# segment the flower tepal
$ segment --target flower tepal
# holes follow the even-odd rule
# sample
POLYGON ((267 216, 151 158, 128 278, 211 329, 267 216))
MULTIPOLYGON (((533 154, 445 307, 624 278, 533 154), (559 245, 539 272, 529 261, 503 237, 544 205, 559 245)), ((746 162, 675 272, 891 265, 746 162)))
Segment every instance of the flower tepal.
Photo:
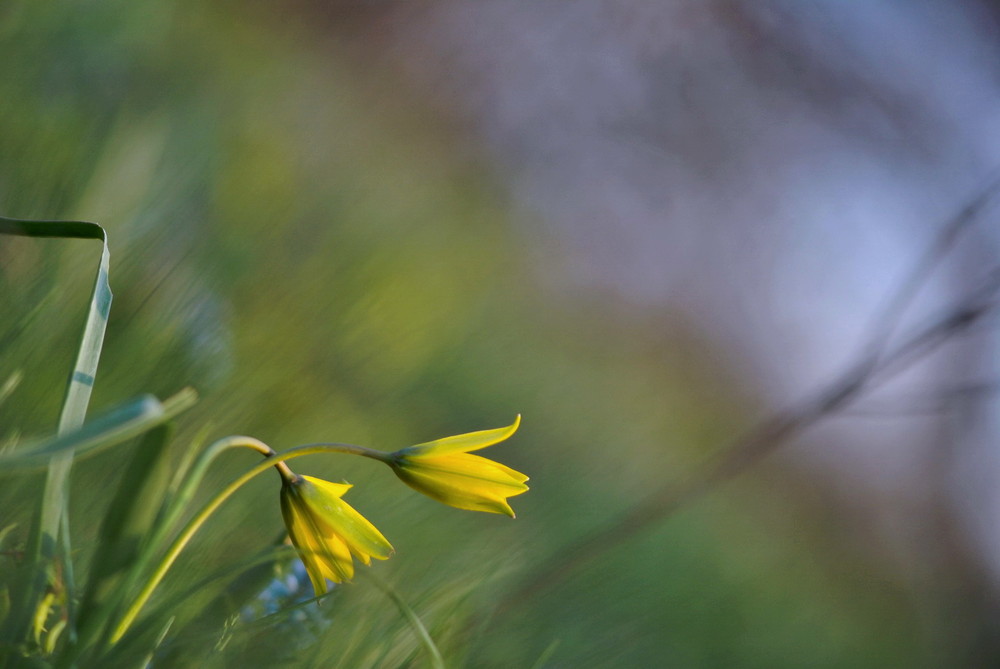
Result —
POLYGON ((400 479, 412 488, 432 498, 456 508, 505 514, 511 517, 516 516, 506 499, 528 491, 527 476, 495 461, 469 453, 505 440, 515 433, 520 423, 520 414, 513 423, 506 427, 458 435, 408 447, 391 454, 388 462, 400 479))
POLYGON ((290 538, 303 562, 317 595, 327 592, 326 578, 338 583, 350 580, 354 574, 354 557, 369 566, 372 557, 386 560, 393 552, 392 546, 374 526, 341 498, 352 486, 348 484, 338 484, 307 476, 294 475, 283 483, 280 496, 282 513, 290 538))

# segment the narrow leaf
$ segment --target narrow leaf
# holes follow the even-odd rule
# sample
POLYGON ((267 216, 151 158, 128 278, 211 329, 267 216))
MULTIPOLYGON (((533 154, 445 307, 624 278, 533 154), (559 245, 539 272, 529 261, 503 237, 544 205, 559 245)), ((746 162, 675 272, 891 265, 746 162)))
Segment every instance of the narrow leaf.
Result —
POLYGON ((0 454, 0 468, 5 474, 13 471, 35 469, 45 466, 54 456, 94 454, 142 434, 167 421, 194 403, 196 396, 192 390, 185 390, 163 402, 150 395, 145 395, 113 409, 72 432, 11 452, 0 454))
MULTIPOLYGON (((105 231, 97 223, 68 221, 33 221, 4 218, 0 217, 0 234, 47 238, 93 239, 102 242, 102 251, 87 317, 82 331, 75 364, 69 378, 58 424, 58 434, 65 434, 83 424, 97 369, 112 298, 108 277, 110 255, 105 231)), ((66 565, 70 552, 68 522, 64 519, 68 506, 69 475, 73 456, 71 449, 53 456, 49 466, 38 523, 32 530, 29 546, 35 573, 26 592, 26 604, 37 601, 45 587, 46 577, 45 566, 53 560, 59 549, 61 561, 66 565)), ((75 596, 71 579, 66 582, 68 588, 66 600, 73 603, 75 596)), ((69 624, 70 637, 75 635, 74 622, 71 618, 69 624)))

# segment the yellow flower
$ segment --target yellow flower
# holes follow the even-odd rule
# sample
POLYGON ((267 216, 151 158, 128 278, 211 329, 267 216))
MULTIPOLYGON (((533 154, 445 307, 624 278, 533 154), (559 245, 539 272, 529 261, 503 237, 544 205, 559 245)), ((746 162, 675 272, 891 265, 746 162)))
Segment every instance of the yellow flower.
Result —
POLYGON ((352 579, 354 572, 353 556, 370 566, 371 558, 387 559, 393 551, 392 546, 374 526, 341 498, 352 486, 348 484, 338 484, 307 476, 294 475, 283 483, 280 497, 282 513, 291 539, 303 562, 317 595, 327 592, 326 578, 338 583, 352 579))
POLYGON ((462 509, 499 513, 514 517, 514 513, 506 498, 528 491, 527 476, 494 461, 468 453, 493 445, 510 437, 518 428, 521 419, 519 414, 514 423, 507 427, 458 435, 401 449, 390 455, 387 461, 400 479, 412 488, 443 503, 462 509))

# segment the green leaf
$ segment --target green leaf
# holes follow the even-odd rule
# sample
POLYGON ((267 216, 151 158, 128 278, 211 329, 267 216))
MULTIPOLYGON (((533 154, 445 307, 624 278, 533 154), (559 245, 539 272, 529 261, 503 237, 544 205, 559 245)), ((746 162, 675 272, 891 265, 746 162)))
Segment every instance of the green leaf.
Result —
POLYGON ((142 434, 166 422, 193 404, 197 396, 192 389, 187 389, 162 402, 150 395, 141 396, 115 408, 69 433, 10 452, 0 454, 0 469, 4 474, 43 467, 55 456, 92 455, 142 434))
MULTIPOLYGON (((58 434, 64 434, 83 425, 98 365, 112 297, 108 277, 110 256, 105 230, 97 223, 68 221, 31 221, 0 217, 0 234, 47 238, 91 239, 101 241, 102 251, 88 312, 81 335, 75 363, 68 381, 58 425, 58 434)), ((69 474, 72 466, 73 450, 63 450, 51 457, 38 522, 32 529, 29 545, 31 562, 35 567, 35 574, 29 583, 24 603, 29 605, 39 599, 46 583, 45 568, 56 556, 57 546, 64 566, 64 581, 67 591, 66 601, 70 603, 69 618, 69 631, 71 638, 75 633, 72 606, 74 599, 67 514, 69 474)))

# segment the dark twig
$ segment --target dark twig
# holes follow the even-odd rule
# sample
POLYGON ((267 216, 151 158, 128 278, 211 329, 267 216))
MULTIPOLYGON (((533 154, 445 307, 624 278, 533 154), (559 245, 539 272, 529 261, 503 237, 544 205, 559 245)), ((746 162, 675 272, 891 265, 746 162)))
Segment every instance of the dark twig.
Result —
POLYGON ((662 488, 608 524, 578 539, 536 570, 533 575, 499 601, 493 611, 493 620, 502 617, 517 604, 561 582, 577 569, 614 547, 667 518, 685 505, 739 474, 818 421, 858 399, 862 394, 922 359, 960 332, 965 331, 997 307, 997 295, 1000 290, 1000 271, 994 271, 987 282, 891 349, 885 349, 899 318, 919 291, 927 274, 952 247, 962 232, 971 224, 1000 186, 1000 180, 995 180, 941 230, 911 275, 907 278, 876 322, 870 339, 857 362, 833 382, 806 400, 773 415, 726 448, 704 472, 679 488, 662 488))
POLYGON ((980 192, 952 218, 946 222, 881 312, 872 323, 865 357, 874 362, 887 344, 905 312, 937 266, 948 253, 968 227, 972 225, 987 206, 991 203, 1000 187, 1000 177, 994 176, 980 192))
POLYGON ((977 398, 993 397, 1000 393, 1000 380, 983 380, 960 384, 931 394, 916 394, 886 399, 880 402, 867 401, 865 407, 852 408, 843 410, 841 415, 869 418, 896 418, 906 415, 923 415, 942 414, 953 410, 956 402, 977 398))

